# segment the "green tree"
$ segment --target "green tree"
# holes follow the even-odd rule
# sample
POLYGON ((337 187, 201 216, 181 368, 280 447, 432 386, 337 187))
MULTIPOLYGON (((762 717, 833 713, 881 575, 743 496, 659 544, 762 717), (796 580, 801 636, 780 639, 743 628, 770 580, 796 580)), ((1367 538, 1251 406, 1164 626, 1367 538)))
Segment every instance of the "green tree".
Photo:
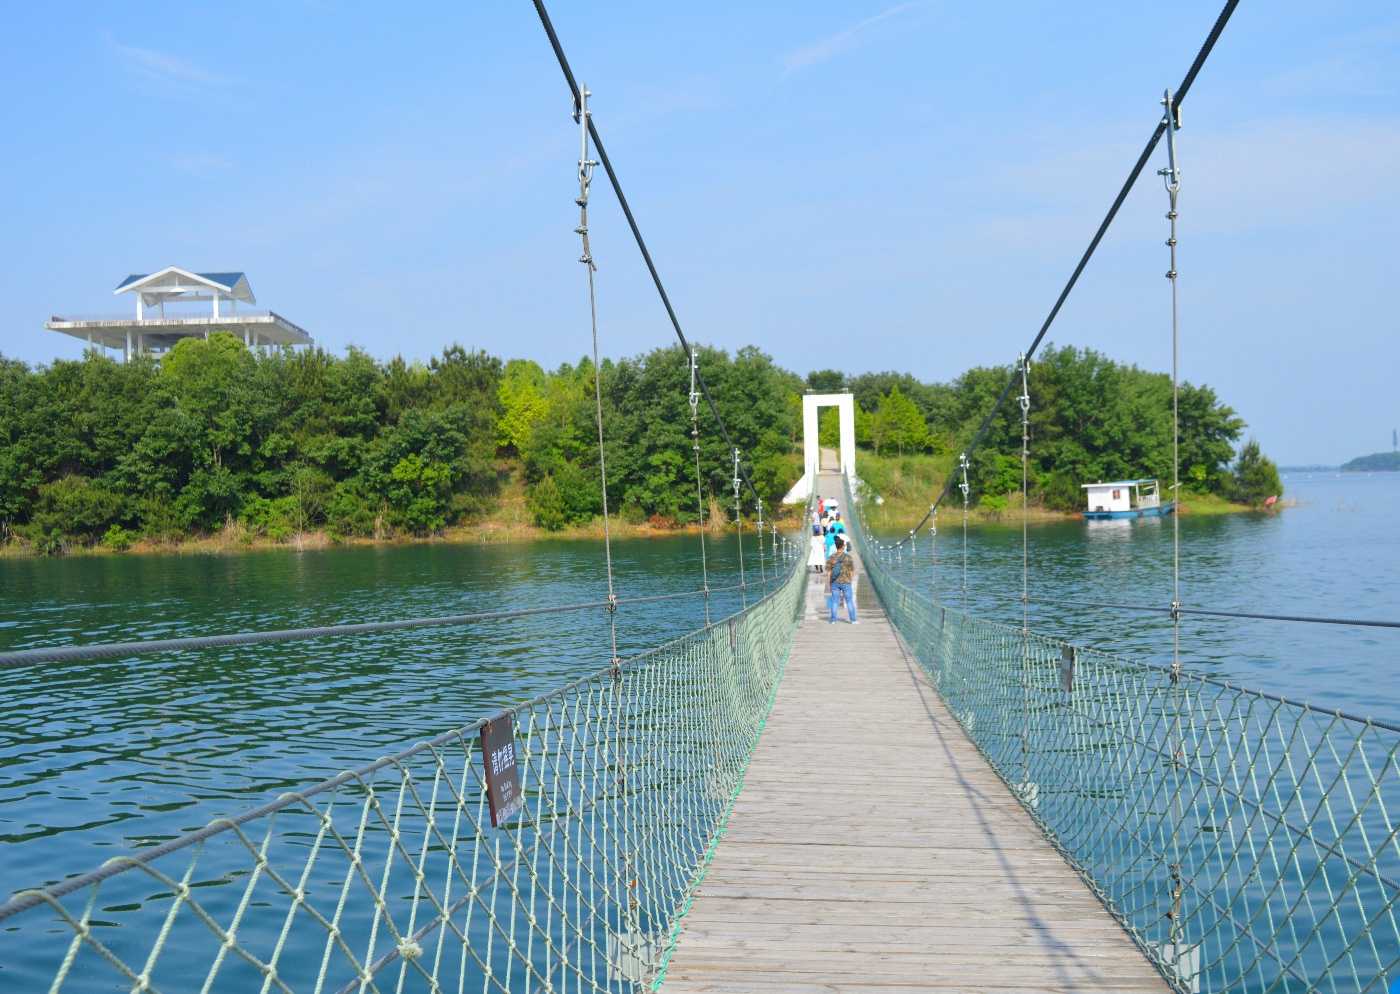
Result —
POLYGON ((913 451, 921 451, 929 447, 931 441, 927 424, 917 406, 901 393, 898 386, 892 386, 889 395, 882 398, 876 415, 884 424, 886 437, 890 444, 894 445, 902 459, 906 449, 913 451))
POLYGON ((1264 456, 1256 439, 1252 436, 1240 449, 1233 469, 1232 500, 1257 506, 1270 496, 1282 495, 1283 489, 1277 468, 1271 460, 1264 456))

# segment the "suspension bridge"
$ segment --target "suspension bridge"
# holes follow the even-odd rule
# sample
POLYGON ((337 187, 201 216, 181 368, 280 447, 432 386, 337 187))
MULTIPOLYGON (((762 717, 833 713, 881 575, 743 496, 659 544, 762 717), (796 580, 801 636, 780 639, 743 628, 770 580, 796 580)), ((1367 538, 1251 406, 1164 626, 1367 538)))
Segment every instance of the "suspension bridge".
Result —
MULTIPOLYGON (((707 388, 542 1, 533 2, 572 93, 581 142, 578 203, 596 360, 598 331, 587 211, 593 168, 603 166, 689 362, 698 510, 705 516, 699 450, 703 400, 733 462, 741 610, 714 618, 703 531, 698 589, 660 597, 619 598, 612 577, 605 453, 600 443, 608 582, 595 601, 460 616, 0 652, 0 670, 286 640, 385 637, 400 629, 498 624, 529 614, 604 612, 614 633, 633 603, 704 597, 707 624, 628 660, 615 651, 591 674, 460 728, 425 730, 432 737, 163 843, 126 852, 97 867, 64 867, 60 882, 21 891, 0 907, 0 976, 7 990, 632 992, 642 990, 1383 991, 1400 970, 1400 824, 1390 815, 1400 727, 1189 672, 1113 656, 1019 626, 968 614, 965 529, 961 582, 938 584, 938 508, 959 488, 967 514, 967 459, 1019 382, 1024 426, 1030 359, 1160 140, 1166 137, 1174 315, 1178 108, 1238 2, 1227 3, 1059 299, 927 517, 900 542, 880 542, 866 526, 867 495, 850 465, 830 473, 816 460, 808 490, 844 496, 856 558, 860 628, 828 622, 823 577, 807 570, 807 535, 781 533, 764 507, 707 388)), ((1169 612, 1176 640, 1186 608, 1175 585, 1168 604, 1113 606, 1169 612)), ((1400 626, 1394 622, 1268 616, 1282 622, 1400 626)), ((1022 603, 1030 603, 1028 557, 1023 554, 1022 603)))

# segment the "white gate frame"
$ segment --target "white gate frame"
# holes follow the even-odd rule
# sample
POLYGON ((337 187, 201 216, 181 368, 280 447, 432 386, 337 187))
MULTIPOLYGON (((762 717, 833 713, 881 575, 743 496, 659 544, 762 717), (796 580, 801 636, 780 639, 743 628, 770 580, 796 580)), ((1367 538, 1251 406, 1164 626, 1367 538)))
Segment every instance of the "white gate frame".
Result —
POLYGON ((809 497, 820 469, 819 408, 836 406, 839 411, 840 442, 839 446, 840 470, 854 481, 856 477, 855 462, 854 398, 850 393, 832 394, 809 394, 803 396, 803 421, 804 475, 784 498, 784 503, 801 503, 809 497))

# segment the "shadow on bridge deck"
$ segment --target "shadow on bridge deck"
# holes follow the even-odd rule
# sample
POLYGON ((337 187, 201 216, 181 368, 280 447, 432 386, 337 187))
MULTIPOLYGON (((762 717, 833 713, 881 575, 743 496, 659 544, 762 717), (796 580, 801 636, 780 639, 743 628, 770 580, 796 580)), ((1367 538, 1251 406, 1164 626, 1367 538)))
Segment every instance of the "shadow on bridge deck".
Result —
POLYGON ((1074 872, 1064 863, 962 733, 900 643, 863 576, 857 578, 859 625, 828 624, 822 578, 813 576, 799 632, 772 710, 723 836, 686 916, 662 985, 662 992, 902 990, 993 991, 1167 991, 1169 987, 1074 872))

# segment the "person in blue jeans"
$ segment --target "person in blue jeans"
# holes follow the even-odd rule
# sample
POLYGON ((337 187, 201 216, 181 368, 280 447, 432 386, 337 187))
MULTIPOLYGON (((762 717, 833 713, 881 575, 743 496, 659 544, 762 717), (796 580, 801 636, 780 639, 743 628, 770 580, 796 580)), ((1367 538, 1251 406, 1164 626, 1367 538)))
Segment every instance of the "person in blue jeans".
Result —
POLYGON ((835 551, 826 562, 829 581, 830 623, 837 623, 837 612, 840 601, 844 597, 851 624, 860 624, 857 619, 852 586, 854 574, 854 564, 843 535, 836 534, 834 540, 835 551))

